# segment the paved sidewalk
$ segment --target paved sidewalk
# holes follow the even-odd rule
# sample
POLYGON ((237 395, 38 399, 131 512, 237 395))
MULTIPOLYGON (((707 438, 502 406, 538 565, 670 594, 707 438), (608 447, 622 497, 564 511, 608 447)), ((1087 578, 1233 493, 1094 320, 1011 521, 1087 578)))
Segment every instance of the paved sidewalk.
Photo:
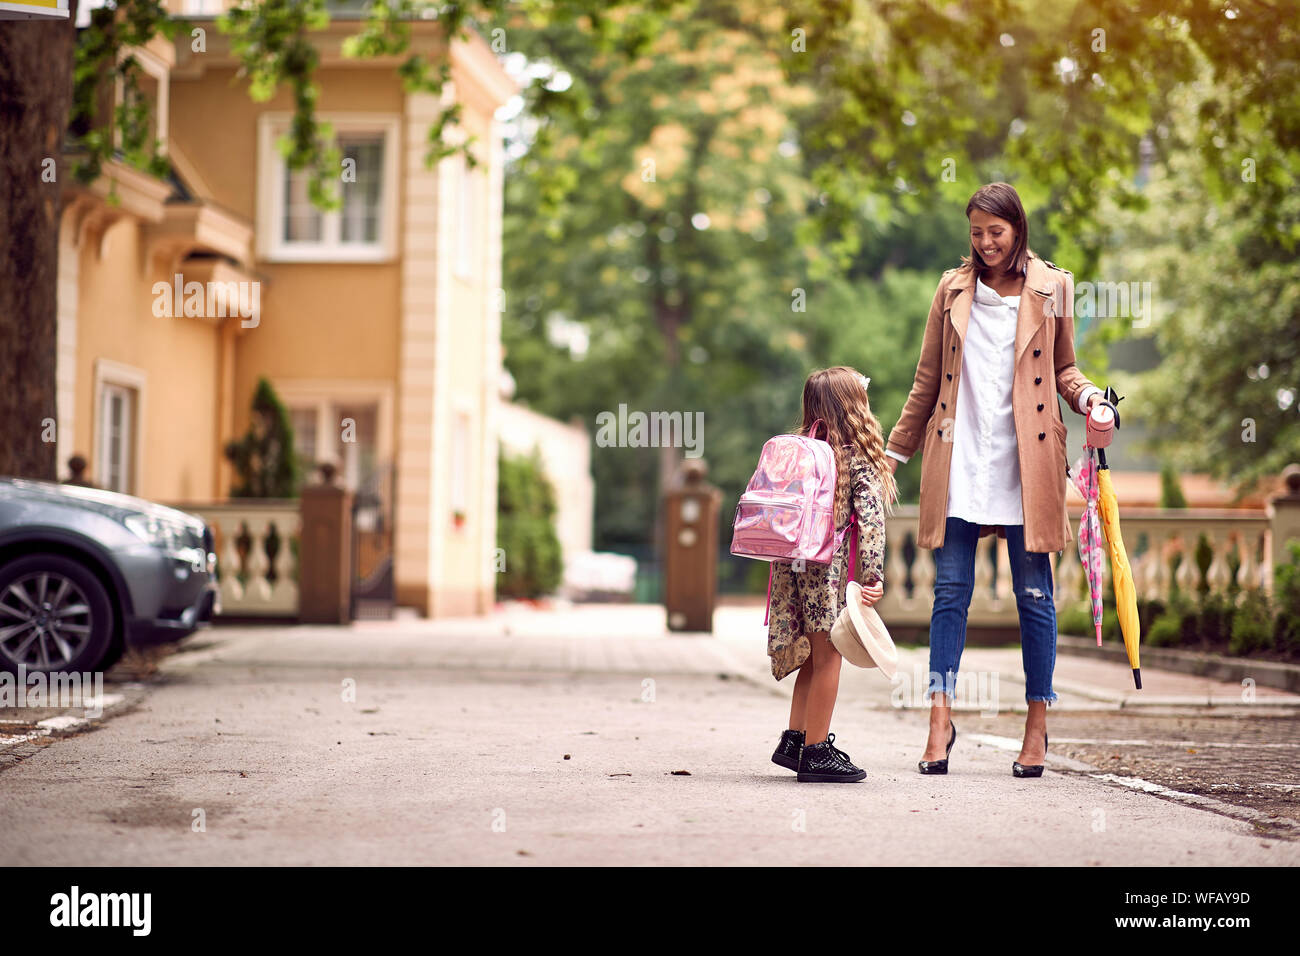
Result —
MULTIPOLYGON (((668 633, 664 609, 660 605, 576 604, 538 611, 527 605, 507 605, 491 616, 421 622, 402 620, 372 624, 399 633, 417 633, 465 639, 463 644, 444 645, 437 653, 444 666, 500 666, 520 669, 638 672, 653 666, 661 672, 700 673, 727 672, 789 697, 794 677, 779 682, 772 680, 761 607, 723 606, 716 610, 714 635, 668 633)), ((1055 663, 1054 686, 1060 700, 1052 705, 1052 711, 1203 707, 1226 711, 1300 713, 1300 696, 1265 687, 1254 687, 1252 700, 1240 684, 1144 667, 1142 691, 1135 689, 1128 664, 1060 653, 1055 663)), ((1020 648, 970 648, 963 652, 957 709, 1022 713, 1026 709, 1020 648)), ((928 648, 902 646, 897 677, 892 686, 877 671, 844 666, 840 698, 866 707, 901 708, 925 707, 924 692, 928 670, 928 648)))
POLYGON ((1207 804, 1213 812, 1055 755, 1041 780, 1013 779, 1005 736, 983 730, 1004 719, 958 714, 960 733, 949 777, 923 777, 914 771, 926 719, 923 711, 890 707, 890 687, 874 673, 847 670, 835 724, 839 742, 870 775, 862 785, 804 785, 766 759, 787 716, 787 682, 773 683, 747 616, 719 637, 666 635, 650 609, 605 607, 543 613, 515 609, 483 619, 369 622, 347 627, 217 628, 164 662, 142 705, 85 733, 57 740, 1 772, 0 826, 9 834, 0 851, 0 865, 559 864, 847 864, 1300 865, 1300 843, 1279 835, 1259 813, 1207 804), (339 694, 351 682, 354 702, 339 694))

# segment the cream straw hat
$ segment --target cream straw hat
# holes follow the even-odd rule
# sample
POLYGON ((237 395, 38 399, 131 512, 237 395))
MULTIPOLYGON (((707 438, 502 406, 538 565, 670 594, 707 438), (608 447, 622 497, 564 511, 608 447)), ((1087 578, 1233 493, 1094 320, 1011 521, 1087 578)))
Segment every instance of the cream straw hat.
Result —
POLYGON ((861 586, 856 582, 849 582, 846 587, 847 606, 841 611, 830 633, 830 640, 840 654, 851 664, 865 668, 879 668, 883 676, 892 681, 897 669, 898 654, 884 623, 873 607, 864 607, 861 602, 861 586))

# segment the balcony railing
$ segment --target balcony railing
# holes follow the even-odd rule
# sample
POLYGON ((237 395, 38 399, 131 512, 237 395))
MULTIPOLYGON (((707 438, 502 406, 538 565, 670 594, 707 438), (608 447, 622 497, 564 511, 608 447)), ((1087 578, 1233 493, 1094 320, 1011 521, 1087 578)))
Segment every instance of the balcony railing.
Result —
MULTIPOLYGON (((1204 581, 1210 592, 1241 595, 1253 588, 1271 589, 1271 519, 1262 511, 1218 509, 1125 509, 1121 515, 1121 528, 1139 599, 1167 601, 1175 587, 1189 595, 1201 585, 1201 571, 1195 555, 1202 534, 1208 542, 1211 557, 1204 581)), ((886 593, 876 608, 892 624, 924 626, 929 624, 935 575, 932 551, 916 547, 919 507, 899 506, 886 522, 886 593)), ((993 534, 980 540, 976 556, 974 589, 967 622, 971 627, 1016 626, 1018 618, 1006 542, 993 534)), ((1054 602, 1058 609, 1088 596, 1088 586, 1077 548, 1078 517, 1071 508, 1071 529, 1075 536, 1061 554, 1050 553, 1055 573, 1054 602)), ((1104 585, 1111 583, 1109 557, 1103 560, 1104 585)))
POLYGON ((298 558, 301 530, 299 503, 295 500, 247 499, 218 504, 180 505, 183 510, 201 517, 213 529, 223 616, 273 616, 296 617, 299 611, 298 558))

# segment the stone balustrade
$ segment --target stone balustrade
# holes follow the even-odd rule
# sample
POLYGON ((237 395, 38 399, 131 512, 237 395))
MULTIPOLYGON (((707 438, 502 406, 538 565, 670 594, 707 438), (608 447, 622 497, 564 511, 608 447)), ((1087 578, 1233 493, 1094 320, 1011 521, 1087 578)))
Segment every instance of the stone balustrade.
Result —
POLYGON ((226 503, 177 505, 183 510, 201 517, 213 531, 223 616, 272 616, 297 617, 299 612, 298 562, 296 555, 301 533, 299 502, 295 500, 236 499, 226 503))
MULTIPOLYGON (((1169 509, 1121 508, 1120 524, 1139 599, 1167 601, 1176 585, 1185 594, 1195 594, 1202 580, 1195 552, 1202 534, 1207 539, 1211 558, 1205 577, 1210 592, 1236 594, 1238 599, 1251 588, 1271 589, 1271 571, 1274 552, 1272 520, 1264 511, 1220 509, 1169 509)), ((899 506, 886 521, 885 594, 877 609, 888 623, 901 625, 929 626, 935 571, 932 550, 916 548, 919 507, 899 506)), ((993 534, 981 539, 977 550, 974 589, 967 620, 970 627, 1017 627, 1018 618, 1005 540, 993 534)), ((1079 518, 1071 508, 1071 528, 1075 537, 1062 552, 1051 554, 1055 575, 1054 599, 1058 609, 1086 597, 1089 592, 1077 545, 1079 518)), ((1108 554, 1103 561, 1104 584, 1110 585, 1110 563, 1108 554)))

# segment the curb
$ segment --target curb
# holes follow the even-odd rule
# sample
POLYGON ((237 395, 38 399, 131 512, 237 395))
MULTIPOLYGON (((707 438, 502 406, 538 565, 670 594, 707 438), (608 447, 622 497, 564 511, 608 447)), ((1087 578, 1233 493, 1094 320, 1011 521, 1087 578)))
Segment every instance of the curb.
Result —
POLYGON ((0 771, 10 768, 38 753, 51 741, 97 729, 110 719, 130 712, 138 706, 146 694, 145 688, 139 682, 129 682, 113 693, 105 693, 102 699, 102 713, 96 717, 62 714, 43 719, 30 725, 30 729, 14 735, 0 735, 0 771))
MULTIPOLYGON (((1140 650, 1142 666, 1205 677, 1226 682, 1239 683, 1248 679, 1258 685, 1300 694, 1300 665, 1229 657, 1219 654, 1142 646, 1140 650)), ((1122 647, 1111 645, 1096 646, 1095 639, 1058 634, 1057 643, 1058 652, 1074 655, 1098 657, 1127 664, 1127 653, 1122 647)))

